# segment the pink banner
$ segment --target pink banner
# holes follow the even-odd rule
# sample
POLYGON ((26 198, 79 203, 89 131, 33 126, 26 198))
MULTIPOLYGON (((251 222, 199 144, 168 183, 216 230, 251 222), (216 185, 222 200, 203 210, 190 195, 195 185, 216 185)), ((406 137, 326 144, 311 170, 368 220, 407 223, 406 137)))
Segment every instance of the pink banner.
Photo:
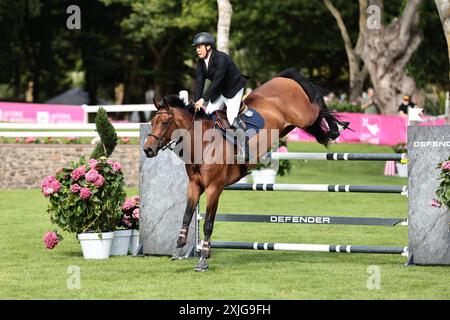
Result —
MULTIPOLYGON (((406 142, 407 138, 407 117, 380 115, 376 115, 356 113, 337 113, 341 120, 350 122, 350 128, 355 131, 347 130, 341 132, 341 135, 336 142, 361 143, 380 145, 395 145, 402 142, 406 142)), ((300 129, 296 128, 288 134, 287 141, 315 141, 315 139, 300 129)), ((440 119, 436 121, 427 122, 426 125, 434 125, 445 124, 445 119, 440 119)))
POLYGON ((0 122, 34 123, 82 123, 86 122, 84 111, 81 106, 44 104, 20 103, 0 102, 0 122))

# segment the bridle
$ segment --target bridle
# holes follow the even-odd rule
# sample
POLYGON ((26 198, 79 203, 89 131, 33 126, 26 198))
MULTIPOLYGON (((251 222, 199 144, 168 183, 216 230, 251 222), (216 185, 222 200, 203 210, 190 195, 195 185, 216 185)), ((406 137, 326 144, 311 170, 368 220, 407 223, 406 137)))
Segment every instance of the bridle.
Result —
MULTIPOLYGON (((158 111, 155 115, 155 116, 159 114, 169 114, 171 117, 168 124, 166 126, 161 136, 159 137, 150 132, 147 137, 153 137, 158 141, 158 145, 155 151, 156 152, 167 149, 173 150, 178 144, 182 142, 184 136, 180 136, 178 139, 174 139, 166 143, 164 143, 164 137, 168 129, 172 126, 172 122, 174 123, 176 128, 178 128, 178 126, 175 120, 175 116, 173 112, 169 110, 165 111, 158 111)), ((189 131, 192 127, 193 125, 197 111, 196 109, 191 123, 191 124, 187 130, 189 131)))

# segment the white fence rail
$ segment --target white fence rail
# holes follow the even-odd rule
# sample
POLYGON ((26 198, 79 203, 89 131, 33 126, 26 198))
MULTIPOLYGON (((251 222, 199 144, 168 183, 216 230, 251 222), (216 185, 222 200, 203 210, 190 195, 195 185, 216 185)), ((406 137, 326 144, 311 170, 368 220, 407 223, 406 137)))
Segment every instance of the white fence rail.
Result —
MULTIPOLYGON (((37 123, 0 123, 0 137, 10 138, 15 137, 21 138, 22 137, 97 137, 98 133, 95 131, 96 127, 95 124, 77 123, 53 123, 49 124, 37 123), (22 131, 24 130, 46 130, 44 131, 22 131), (19 131, 4 131, 6 130, 21 130, 19 131), (85 130, 83 131, 69 131, 71 130, 85 130), (46 131, 48 130, 56 130, 54 131, 46 131)), ((116 130, 118 137, 139 137, 139 133, 140 123, 113 123, 113 125, 116 130), (122 131, 124 130, 135 130, 133 131, 122 131)))
MULTIPOLYGON (((30 131, 10 132, 0 132, 0 137, 10 138, 15 137, 19 137, 17 138, 24 137, 97 137, 98 133, 95 131, 40 131, 34 132, 30 131)), ((117 137, 139 137, 140 131, 116 131, 117 137)))
POLYGON ((106 112, 133 112, 138 111, 136 112, 143 111, 157 111, 156 107, 152 104, 128 104, 124 105, 96 105, 94 106, 82 105, 83 110, 87 113, 97 113, 99 107, 103 107, 104 108, 106 112))
MULTIPOLYGON (((44 123, 0 123, 0 129, 6 129, 29 130, 95 130, 97 126, 93 123, 44 123)), ((112 123, 112 124, 116 130, 139 130, 140 123, 112 123)))

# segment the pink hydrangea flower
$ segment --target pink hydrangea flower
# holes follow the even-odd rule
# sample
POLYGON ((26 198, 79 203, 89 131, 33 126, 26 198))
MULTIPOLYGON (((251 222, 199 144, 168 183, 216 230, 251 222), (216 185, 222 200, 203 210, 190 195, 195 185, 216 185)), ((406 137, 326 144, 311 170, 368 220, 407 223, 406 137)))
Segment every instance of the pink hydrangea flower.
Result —
POLYGON ((442 163, 441 168, 441 169, 446 170, 450 170, 450 161, 446 161, 442 163))
POLYGON ((288 152, 288 150, 286 146, 282 146, 278 148, 278 152, 283 153, 288 152))
POLYGON ((86 168, 85 165, 83 165, 73 170, 71 174, 72 179, 75 181, 79 180, 82 176, 84 176, 86 172, 86 168))
POLYGON ((46 196, 46 197, 54 193, 55 192, 53 188, 49 187, 47 189, 46 187, 43 191, 44 196, 46 196))
POLYGON ((114 162, 112 165, 113 170, 117 172, 121 170, 121 164, 118 162, 114 162))
POLYGON ((126 144, 130 142, 130 138, 128 137, 124 137, 121 139, 124 144, 126 144))
POLYGON ((123 216, 122 220, 121 220, 124 225, 128 227, 131 227, 132 225, 130 221, 130 217, 126 216, 123 216))
POLYGON ((132 197, 131 200, 133 202, 134 206, 139 206, 140 201, 140 197, 136 195, 132 197))
POLYGON ((96 180, 93 182, 94 186, 99 187, 103 186, 103 185, 105 181, 104 177, 103 176, 99 174, 96 180))
POLYGON ((430 206, 438 208, 441 208, 442 204, 439 200, 435 199, 432 199, 429 203, 430 206))
POLYGON ((127 211, 134 207, 134 205, 132 201, 133 200, 131 200, 127 198, 124 202, 122 206, 122 210, 127 211))
POLYGON ((71 185, 70 189, 72 193, 78 193, 80 190, 81 188, 82 187, 77 184, 72 184, 74 185, 71 185))
POLYGON ((139 220, 140 215, 139 208, 137 208, 133 210, 132 217, 134 219, 139 220))
POLYGON ((96 169, 92 169, 88 171, 85 176, 86 180, 90 182, 94 182, 98 179, 99 175, 98 171, 94 170, 96 169))
POLYGON ((22 141, 22 139, 18 137, 15 138, 15 143, 21 143, 22 141))
POLYGON ((91 192, 89 188, 81 188, 80 191, 80 198, 84 200, 86 200, 90 198, 91 196, 91 192))
POLYGON ((92 159, 88 160, 88 161, 90 168, 91 169, 95 169, 97 165, 98 161, 95 159, 92 159))
POLYGON ((43 240, 44 244, 47 249, 53 249, 59 242, 58 235, 54 232, 48 232, 44 235, 43 240))
POLYGON ((60 182, 56 180, 55 176, 51 175, 45 178, 41 184, 42 193, 47 197, 48 196, 54 193, 58 193, 61 188, 61 184, 60 182))
POLYGON ((29 137, 25 138, 25 143, 28 144, 35 143, 37 139, 35 138, 37 137, 29 137))

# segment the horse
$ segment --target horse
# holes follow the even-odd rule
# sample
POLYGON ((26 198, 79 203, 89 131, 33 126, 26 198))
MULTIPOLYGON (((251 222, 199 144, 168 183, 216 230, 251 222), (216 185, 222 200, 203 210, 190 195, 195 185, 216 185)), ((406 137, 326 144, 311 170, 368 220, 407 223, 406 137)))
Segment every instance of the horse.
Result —
MULTIPOLYGON (((251 138, 248 142, 251 146, 251 151, 258 142, 258 136, 265 133, 268 142, 265 148, 261 148, 252 158, 259 160, 273 146, 273 135, 266 132, 275 130, 281 139, 296 127, 301 128, 316 139, 318 143, 328 147, 329 143, 337 138, 336 129, 347 129, 348 123, 340 121, 335 113, 328 109, 323 99, 323 90, 305 78, 292 67, 280 73, 254 90, 242 101, 245 105, 249 106, 261 114, 264 119, 264 130, 251 138)), ((222 155, 223 161, 218 163, 195 162, 192 154, 185 166, 189 180, 187 191, 187 202, 179 235, 177 239, 176 250, 173 259, 182 258, 178 251, 186 245, 189 226, 201 194, 206 193, 206 212, 203 230, 204 234, 204 240, 201 245, 200 257, 194 269, 199 272, 208 270, 209 266, 207 261, 210 256, 210 243, 220 196, 225 187, 235 183, 248 174, 256 165, 248 162, 242 163, 231 162, 224 158, 229 155, 222 155)), ((154 103, 157 111, 151 121, 151 132, 146 139, 143 150, 148 158, 155 157, 159 151, 173 144, 172 135, 176 129, 185 129, 189 134, 187 140, 178 139, 175 143, 182 143, 187 147, 201 147, 202 155, 214 148, 220 147, 224 149, 236 151, 231 142, 221 136, 195 144, 194 140, 195 130, 204 130, 213 129, 215 124, 211 116, 202 111, 196 112, 192 102, 187 104, 175 95, 164 97, 160 103, 154 99, 154 103)))

